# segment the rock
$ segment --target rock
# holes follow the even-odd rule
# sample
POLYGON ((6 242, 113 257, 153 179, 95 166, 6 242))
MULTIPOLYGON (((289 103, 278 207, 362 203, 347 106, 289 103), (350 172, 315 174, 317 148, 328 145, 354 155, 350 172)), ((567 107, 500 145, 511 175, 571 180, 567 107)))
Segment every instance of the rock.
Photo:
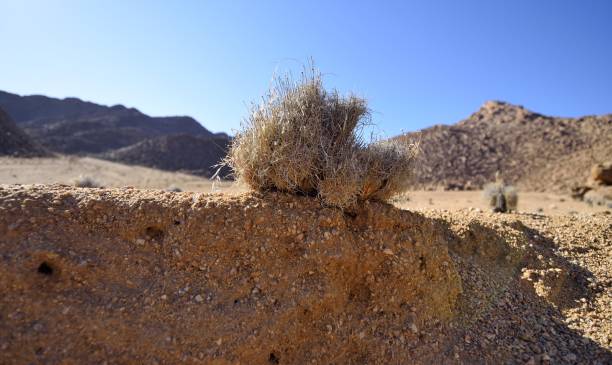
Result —
POLYGON ((591 181, 597 185, 612 185, 612 161, 607 162, 594 165, 591 169, 591 173, 590 177, 591 181))

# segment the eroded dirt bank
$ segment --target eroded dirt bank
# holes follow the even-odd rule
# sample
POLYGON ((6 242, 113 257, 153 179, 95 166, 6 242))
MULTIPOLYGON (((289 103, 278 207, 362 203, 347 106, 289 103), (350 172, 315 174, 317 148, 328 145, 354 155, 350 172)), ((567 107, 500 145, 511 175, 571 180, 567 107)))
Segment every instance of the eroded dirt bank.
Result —
MULTIPOLYGON (((226 364, 379 363, 548 363, 605 363, 611 361, 610 314, 604 302, 610 298, 609 249, 610 217, 602 214, 587 221, 547 222, 548 218, 430 213, 419 214, 372 202, 353 215, 321 206, 315 199, 278 194, 229 196, 122 189, 80 189, 58 186, 3 186, 0 193, 0 363, 209 363, 226 364), (595 237, 573 263, 565 255, 563 239, 556 244, 546 231, 570 225, 589 230, 595 237), (590 319, 598 326, 570 322, 572 312, 590 319)), ((575 247, 584 247, 577 237, 575 247)))

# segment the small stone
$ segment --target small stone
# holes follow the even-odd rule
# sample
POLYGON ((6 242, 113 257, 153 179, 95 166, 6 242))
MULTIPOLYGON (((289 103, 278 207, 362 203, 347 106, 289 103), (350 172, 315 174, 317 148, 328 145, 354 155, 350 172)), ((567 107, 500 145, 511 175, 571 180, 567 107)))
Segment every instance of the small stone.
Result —
POLYGON ((394 254, 392 250, 387 248, 388 249, 383 250, 383 253, 387 255, 394 255, 394 254))
POLYGON ((163 295, 160 297, 162 300, 166 300, 167 299, 167 295, 163 294, 165 295, 163 295))
POLYGON ((410 329, 414 334, 418 333, 418 328, 415 323, 411 323, 410 325, 410 329))
POLYGON ((216 341, 214 342, 219 346, 221 346, 222 342, 222 338, 220 338, 216 341))
POLYGON ((199 294, 195 296, 195 298, 196 302, 200 303, 203 302, 203 297, 199 294))

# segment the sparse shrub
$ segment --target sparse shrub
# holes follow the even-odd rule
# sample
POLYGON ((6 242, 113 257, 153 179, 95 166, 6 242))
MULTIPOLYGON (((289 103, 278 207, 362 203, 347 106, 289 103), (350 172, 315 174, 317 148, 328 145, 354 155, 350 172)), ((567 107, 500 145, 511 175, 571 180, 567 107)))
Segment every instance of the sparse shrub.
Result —
POLYGON ((484 186, 484 197, 491 208, 495 212, 505 213, 509 211, 516 211, 518 202, 518 195, 516 190, 513 186, 505 185, 499 174, 496 174, 496 182, 488 184, 484 186))
POLYGON ((167 192, 182 192, 183 190, 179 187, 175 185, 171 185, 164 190, 167 192))
POLYGON ((258 191, 274 190, 320 197, 325 204, 347 209, 362 200, 386 200, 403 190, 412 167, 416 150, 415 146, 389 142, 380 142, 367 145, 360 136, 361 129, 369 120, 369 111, 365 100, 353 95, 343 97, 335 90, 328 92, 324 89, 320 73, 314 69, 304 73, 297 83, 289 77, 277 78, 270 91, 261 104, 254 106, 242 129, 233 141, 225 163, 232 168, 237 178, 258 191))
POLYGON ((89 176, 80 175, 79 177, 75 179, 73 183, 75 187, 88 188, 99 188, 103 187, 98 181, 93 178, 89 176))

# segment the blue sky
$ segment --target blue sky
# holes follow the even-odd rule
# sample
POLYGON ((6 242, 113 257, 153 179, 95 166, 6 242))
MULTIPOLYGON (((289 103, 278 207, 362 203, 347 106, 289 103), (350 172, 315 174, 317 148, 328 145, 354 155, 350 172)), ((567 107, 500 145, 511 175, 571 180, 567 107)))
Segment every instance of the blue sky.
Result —
POLYGON ((345 92, 352 91, 368 99, 380 134, 388 136, 441 123, 453 123, 466 117, 488 99, 506 100, 545 114, 565 116, 612 113, 612 0, 561 1, 528 0, 512 1, 253 1, 171 1, 103 0, 56 1, 0 0, 0 90, 24 94, 43 94, 56 97, 74 96, 103 104, 123 104, 153 115, 191 115, 213 131, 233 132, 247 113, 249 104, 265 93, 273 73, 300 69, 311 56, 325 75, 326 86, 345 92))

